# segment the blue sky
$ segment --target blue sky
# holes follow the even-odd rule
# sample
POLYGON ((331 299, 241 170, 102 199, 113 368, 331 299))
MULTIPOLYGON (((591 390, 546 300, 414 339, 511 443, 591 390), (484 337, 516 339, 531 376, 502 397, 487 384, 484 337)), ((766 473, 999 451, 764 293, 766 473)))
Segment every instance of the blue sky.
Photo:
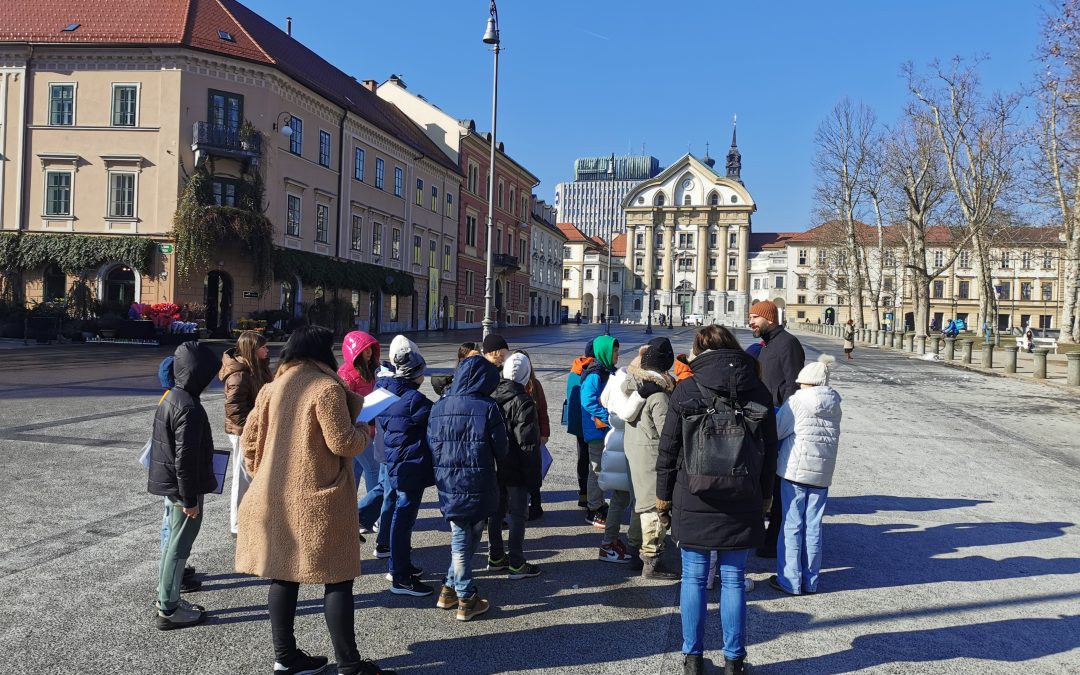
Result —
MULTIPOLYGON (((572 163, 576 157, 646 151, 667 166, 688 150, 701 157, 709 141, 711 155, 721 162, 730 142, 732 114, 738 114, 744 180, 759 205, 753 223, 757 231, 802 230, 814 224, 812 157, 814 129, 842 96, 871 104, 885 123, 896 119, 907 97, 899 66, 909 60, 921 67, 935 58, 987 56, 981 70, 986 87, 1012 91, 1029 85, 1039 69, 1035 57, 1047 3, 1036 0, 843 0, 744 2, 709 0, 650 2, 635 0, 502 0, 499 4, 501 30, 499 135, 509 154, 540 178, 537 195, 552 202, 556 183, 572 179, 572 163)), ((413 90, 458 118, 476 118, 479 129, 490 129, 492 56, 481 40, 489 7, 485 0, 308 1, 246 0, 247 4, 280 27, 292 15, 294 36, 357 79, 385 79, 394 72, 413 90)))

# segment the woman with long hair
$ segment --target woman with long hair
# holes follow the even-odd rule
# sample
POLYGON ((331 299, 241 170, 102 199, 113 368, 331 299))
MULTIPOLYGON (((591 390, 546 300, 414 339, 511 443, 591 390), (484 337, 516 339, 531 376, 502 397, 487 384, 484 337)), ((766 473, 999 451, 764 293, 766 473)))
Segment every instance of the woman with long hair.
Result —
POLYGON ((726 675, 743 674, 746 651, 746 603, 745 570, 749 552, 764 541, 763 512, 770 510, 777 456, 777 432, 772 396, 758 375, 755 360, 743 350, 732 334, 723 326, 713 325, 699 329, 694 340, 691 365, 694 375, 679 382, 672 392, 660 439, 657 463, 656 505, 660 523, 670 523, 672 536, 682 551, 681 615, 683 636, 684 672, 689 675, 704 673, 703 648, 710 552, 718 551, 721 582, 720 612, 723 632, 726 675))
MULTIPOLYGON (((343 363, 337 372, 351 392, 365 397, 374 390, 381 352, 380 344, 376 338, 363 331, 353 331, 345 335, 342 344, 343 363)), ((354 481, 358 484, 362 475, 367 493, 357 503, 361 534, 373 532, 382 508, 385 489, 385 477, 375 441, 375 427, 373 423, 370 427, 372 443, 353 460, 354 481)))
POLYGON ((236 556, 236 571, 270 579, 268 602, 276 661, 273 671, 287 673, 318 673, 326 667, 328 658, 310 656, 297 647, 293 629, 300 583, 325 584, 324 611, 340 674, 345 675, 391 673, 360 657, 355 638, 353 584, 360 571, 360 550, 352 459, 367 447, 370 437, 368 423, 354 423, 363 405, 363 398, 349 390, 337 373, 330 330, 317 326, 299 328, 284 346, 275 380, 264 387, 249 418, 240 442, 246 467, 253 478, 241 507, 236 556))
POLYGON ((269 354, 266 337, 256 331, 244 331, 239 337, 235 347, 228 349, 223 355, 218 377, 224 385, 225 395, 225 429, 233 452, 233 474, 230 507, 230 528, 233 535, 237 535, 237 519, 238 507, 251 481, 245 469, 239 449, 239 441, 249 414, 254 407, 256 398, 262 387, 273 379, 269 364, 269 354))

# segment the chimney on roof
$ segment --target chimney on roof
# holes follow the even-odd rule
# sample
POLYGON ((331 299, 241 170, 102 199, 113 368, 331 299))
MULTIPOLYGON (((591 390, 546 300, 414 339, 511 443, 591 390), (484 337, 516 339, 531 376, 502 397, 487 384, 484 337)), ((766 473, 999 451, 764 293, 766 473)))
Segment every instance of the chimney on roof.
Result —
POLYGON ((367 79, 362 81, 362 85, 371 92, 375 92, 377 90, 378 84, 376 80, 371 79, 367 79))
POLYGON ((286 20, 286 29, 287 35, 291 37, 292 29, 292 17, 287 15, 286 20))
POLYGON ((407 89, 406 83, 404 81, 399 75, 395 74, 391 74, 389 80, 399 86, 403 89, 407 89))

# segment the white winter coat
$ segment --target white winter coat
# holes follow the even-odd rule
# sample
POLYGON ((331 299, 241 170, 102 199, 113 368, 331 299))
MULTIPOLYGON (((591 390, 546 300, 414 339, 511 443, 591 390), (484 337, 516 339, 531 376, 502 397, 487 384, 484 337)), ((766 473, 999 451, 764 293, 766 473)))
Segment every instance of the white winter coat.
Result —
POLYGON ((777 412, 777 433, 780 445, 777 463, 777 475, 790 481, 823 488, 829 487, 833 477, 840 433, 841 411, 841 396, 827 384, 799 390, 787 399, 777 412))
POLYGON ((629 465, 624 452, 624 434, 625 422, 617 413, 625 403, 626 396, 621 389, 627 375, 625 368, 620 368, 610 375, 604 389, 601 393, 600 402, 608 411, 611 429, 604 438, 604 447, 601 463, 601 471, 597 477, 600 489, 607 490, 631 491, 629 465))

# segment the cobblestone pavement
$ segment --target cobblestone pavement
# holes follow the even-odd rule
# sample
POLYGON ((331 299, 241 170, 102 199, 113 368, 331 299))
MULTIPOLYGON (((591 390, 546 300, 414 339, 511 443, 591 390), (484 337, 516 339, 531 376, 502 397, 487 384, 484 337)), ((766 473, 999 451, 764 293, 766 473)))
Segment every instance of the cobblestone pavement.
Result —
MULTIPOLYGON (((827 509, 822 591, 814 597, 785 597, 767 587, 770 562, 751 557, 750 574, 759 584, 750 597, 748 621, 749 660, 757 673, 940 673, 1080 673, 1080 448, 1080 404, 1076 398, 1043 386, 952 369, 878 350, 862 349, 853 362, 840 362, 833 382, 844 397, 844 422, 837 474, 827 509)), ((203 591, 189 597, 210 610, 206 626, 161 634, 152 627, 161 505, 145 492, 146 474, 136 463, 158 395, 156 367, 165 350, 102 345, 6 349, 0 357, 0 486, 0 648, 10 673, 271 673, 272 664, 265 581, 234 574, 227 497, 210 497, 192 561, 203 574, 203 591)), ((369 542, 355 593, 357 631, 363 655, 406 673, 681 673, 678 586, 636 579, 625 568, 596 560, 599 531, 586 525, 576 506, 575 446, 558 427, 566 368, 597 326, 506 330, 511 346, 529 349, 549 397, 555 462, 544 487, 546 516, 527 531, 527 557, 544 569, 540 578, 517 581, 480 571, 477 582, 496 608, 480 620, 461 624, 434 607, 434 599, 389 595, 384 561, 374 559, 369 542)), ((448 563, 448 534, 430 488, 414 535, 415 559, 435 585, 448 563)), ((332 653, 321 614, 321 588, 304 587, 296 626, 299 646, 312 653, 332 653)), ((448 370, 462 333, 421 338, 431 374, 448 370)), ((204 396, 219 447, 226 447, 220 382, 204 396)), ((715 591, 706 636, 707 658, 722 664, 715 591)), ((641 327, 614 326, 627 359, 644 339, 641 327)), ((838 342, 800 333, 810 359, 821 349, 838 354, 838 342)), ((692 329, 657 329, 685 351, 692 329)))

